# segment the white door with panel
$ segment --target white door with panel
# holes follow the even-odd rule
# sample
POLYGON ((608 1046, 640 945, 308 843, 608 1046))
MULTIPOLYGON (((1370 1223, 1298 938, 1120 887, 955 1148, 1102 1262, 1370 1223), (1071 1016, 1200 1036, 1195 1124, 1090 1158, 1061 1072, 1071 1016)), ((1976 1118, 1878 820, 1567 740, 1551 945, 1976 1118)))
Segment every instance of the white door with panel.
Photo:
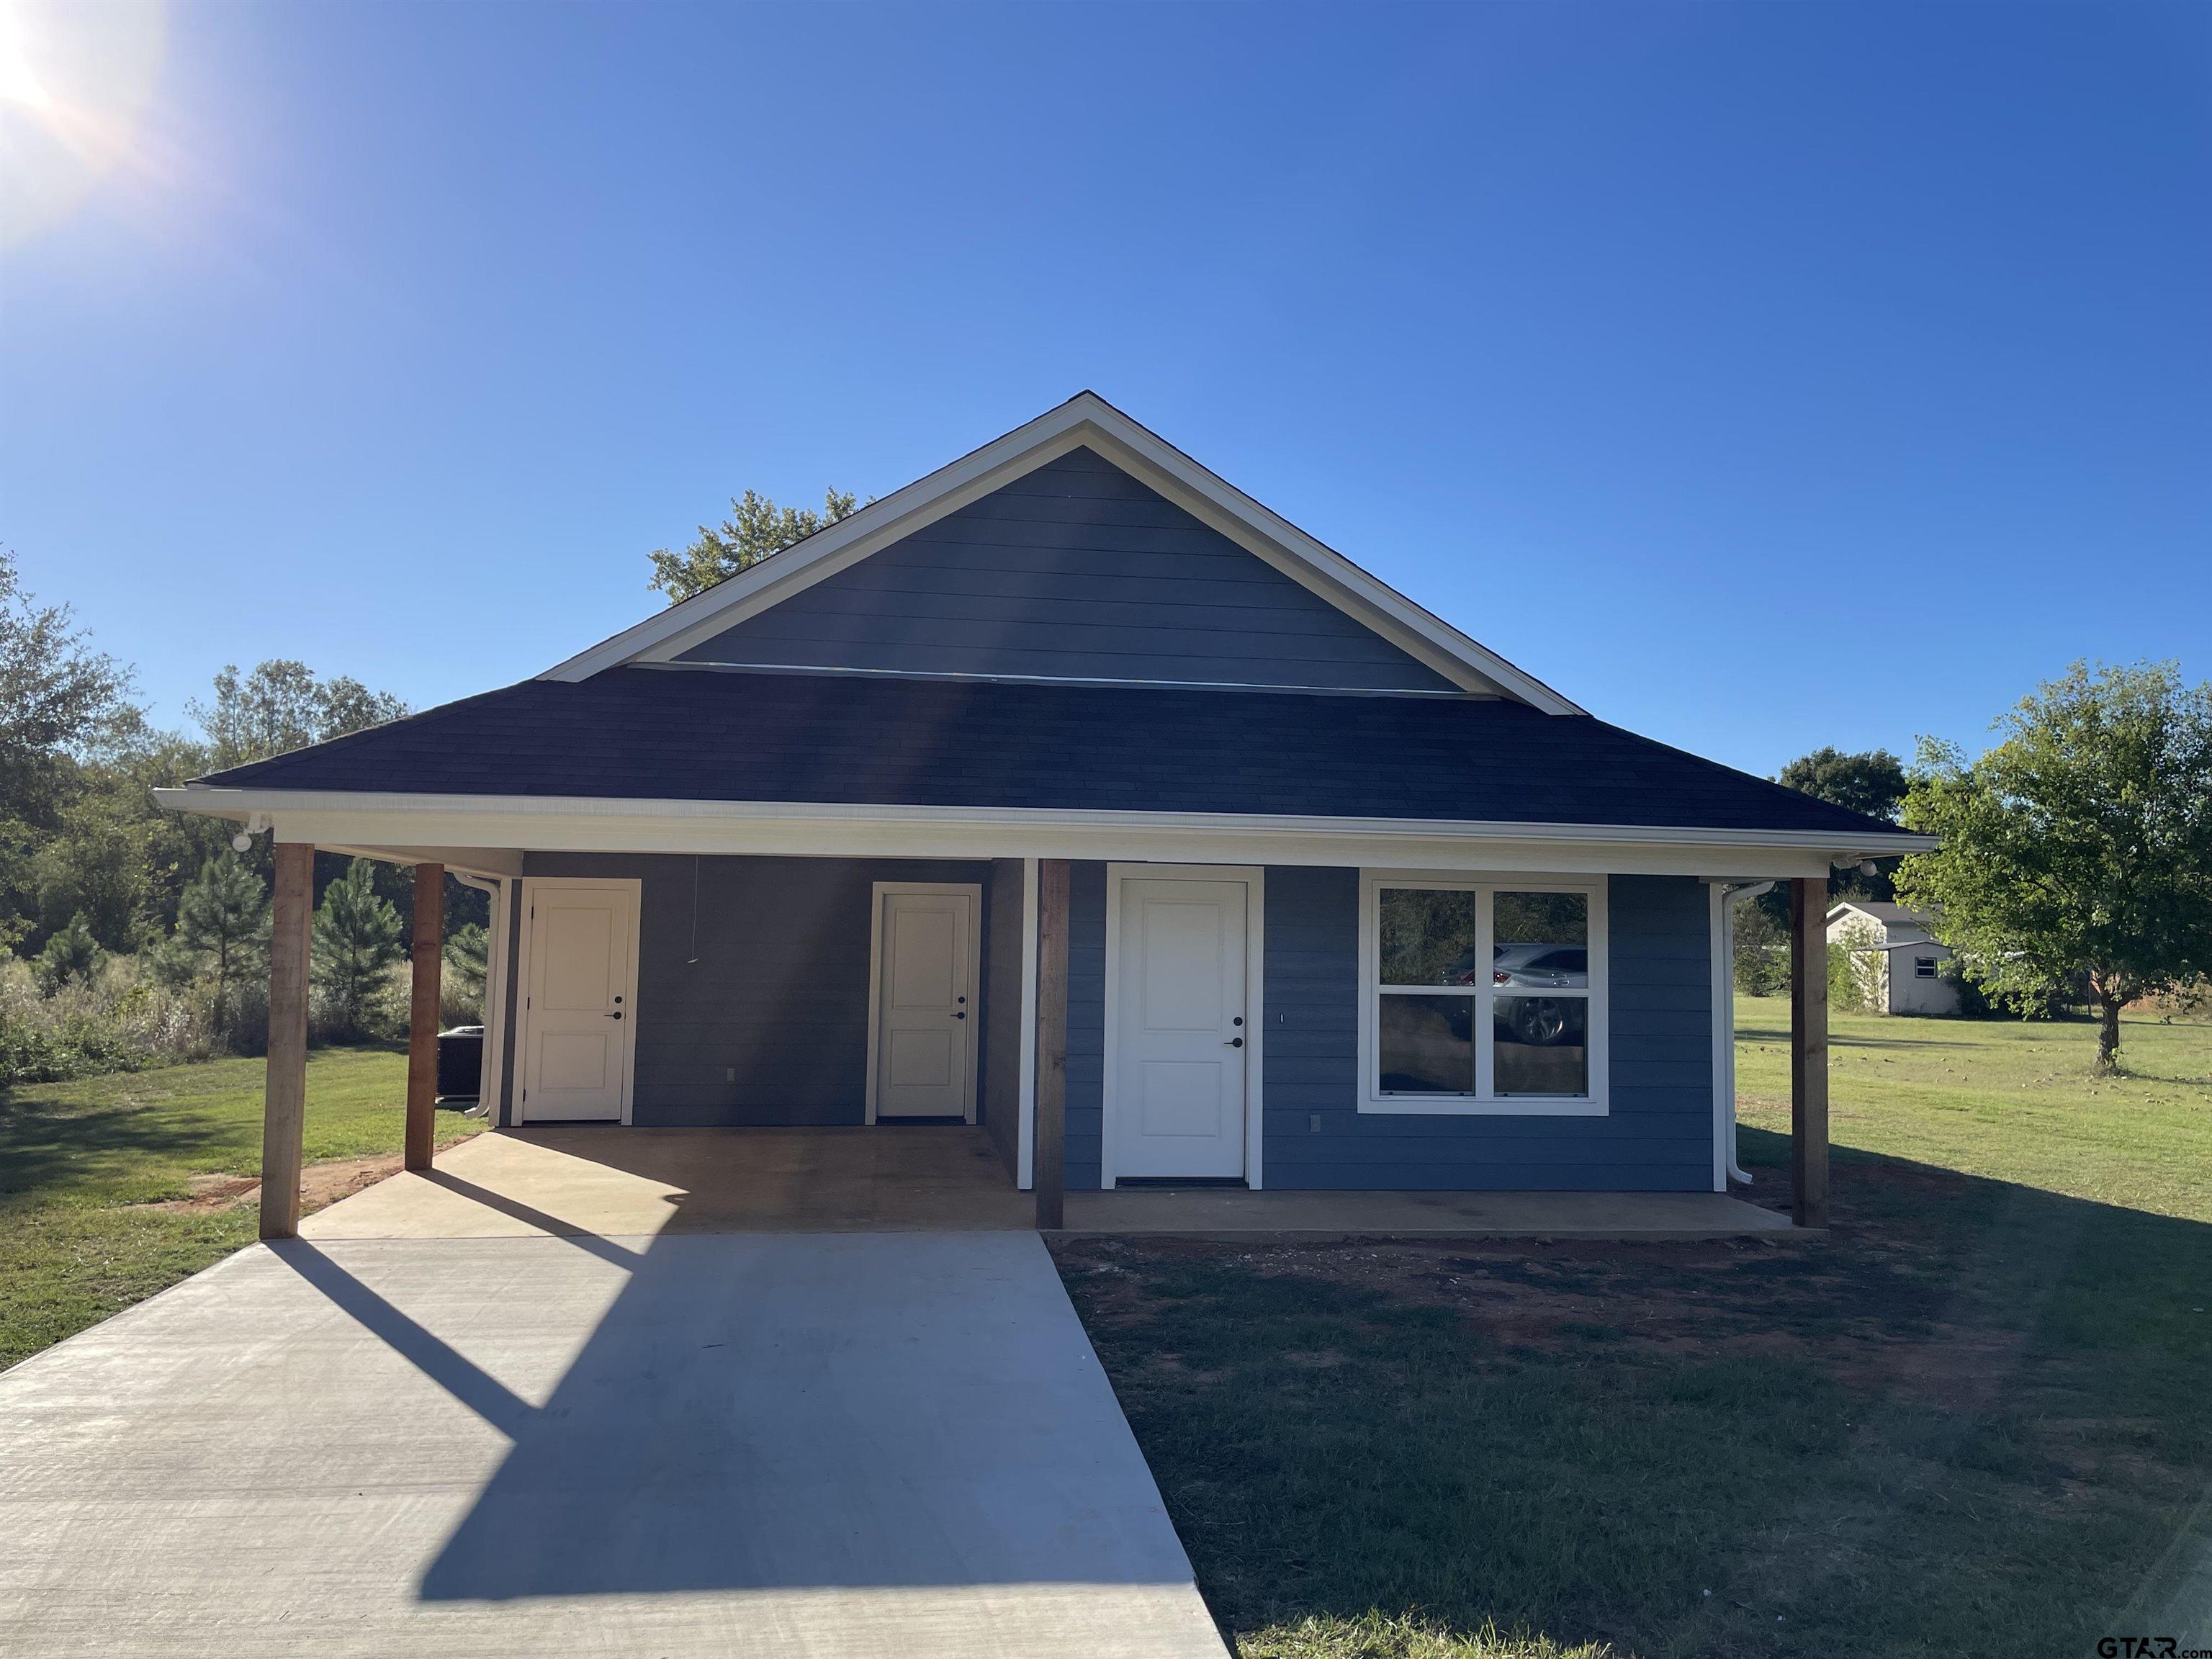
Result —
POLYGON ((977 951, 980 894, 975 887, 879 887, 873 1037, 872 1115, 878 1119, 975 1118, 975 1031, 978 1024, 977 951))
POLYGON ((1110 1157, 1114 1178, 1224 1179, 1246 1176, 1248 886, 1243 881, 1125 878, 1121 881, 1110 1157))
POLYGON ((526 883, 527 902, 522 1048, 520 1121, 624 1121, 629 1103, 635 1030, 635 994, 640 890, 636 882, 562 882, 548 879, 526 883))

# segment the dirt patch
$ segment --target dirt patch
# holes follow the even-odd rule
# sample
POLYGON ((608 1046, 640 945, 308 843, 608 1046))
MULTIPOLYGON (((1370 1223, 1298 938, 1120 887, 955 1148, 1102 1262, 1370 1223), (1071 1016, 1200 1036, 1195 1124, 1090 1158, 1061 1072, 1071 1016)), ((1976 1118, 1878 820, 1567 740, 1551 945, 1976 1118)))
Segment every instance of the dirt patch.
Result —
MULTIPOLYGON (((1982 1403, 1994 1380, 2007 1375, 2016 1335, 1978 1326, 1941 1304, 1916 1251, 1835 1234, 1652 1243, 1579 1240, 1282 1242, 1249 1247, 1196 1241, 1093 1239, 1060 1246, 1055 1253, 1089 1319, 1103 1326, 1138 1327, 1185 1296, 1223 1293, 1222 1273, 1321 1284, 1358 1291, 1383 1305, 1447 1309, 1475 1336, 1472 1364, 1511 1364, 1515 1354, 1571 1353, 1597 1346, 1613 1352, 1698 1359, 1754 1356, 1805 1360, 1858 1384, 1957 1407, 1982 1403)), ((1284 1354, 1285 1364, 1325 1370, 1328 1362, 1284 1354)))
MULTIPOLYGON (((329 1160, 305 1165, 301 1181, 301 1214, 313 1213, 399 1172, 404 1161, 400 1154, 385 1154, 356 1158, 329 1160)), ((258 1202, 260 1182, 256 1177, 228 1174, 202 1174, 188 1177, 186 1195, 131 1207, 172 1214, 205 1215, 251 1206, 258 1202)), ((439 1144, 435 1151, 441 1152, 467 1139, 461 1137, 439 1144)))
POLYGON ((200 1174, 188 1177, 186 1197, 129 1206, 171 1214, 207 1214, 233 1207, 248 1194, 258 1194, 259 1183, 255 1177, 223 1174, 200 1174))

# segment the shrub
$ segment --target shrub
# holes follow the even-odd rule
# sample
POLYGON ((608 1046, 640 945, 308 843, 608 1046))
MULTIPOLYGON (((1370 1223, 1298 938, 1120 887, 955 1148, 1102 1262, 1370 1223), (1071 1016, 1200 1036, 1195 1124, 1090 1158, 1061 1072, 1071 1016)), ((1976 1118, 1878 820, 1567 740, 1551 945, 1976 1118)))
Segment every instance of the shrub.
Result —
POLYGON ((128 958, 109 959, 88 978, 69 978, 48 995, 39 993, 32 970, 21 962, 0 962, 0 1088, 19 1083, 52 1081, 207 1057, 215 1048, 206 1000, 195 991, 168 989, 128 958))
POLYGON ((1787 932, 1760 903, 1746 902, 1735 907, 1733 973, 1735 991, 1741 994, 1758 997, 1786 996, 1790 987, 1787 932))
POLYGON ((33 973, 40 994, 51 997, 70 982, 89 982, 97 977, 106 955, 93 935, 82 913, 75 915, 69 924, 52 937, 34 961, 33 973))
POLYGON ((1885 1012, 1884 989, 1886 975, 1883 952, 1871 950, 1855 950, 1839 939, 1827 945, 1828 991, 1831 1006, 1837 1012, 1850 1013, 1877 1013, 1885 1012))
POLYGON ((2177 1018, 2194 1022, 2212 1020, 2212 978, 2202 977, 2144 1000, 2139 1007, 2169 1024, 2177 1018))

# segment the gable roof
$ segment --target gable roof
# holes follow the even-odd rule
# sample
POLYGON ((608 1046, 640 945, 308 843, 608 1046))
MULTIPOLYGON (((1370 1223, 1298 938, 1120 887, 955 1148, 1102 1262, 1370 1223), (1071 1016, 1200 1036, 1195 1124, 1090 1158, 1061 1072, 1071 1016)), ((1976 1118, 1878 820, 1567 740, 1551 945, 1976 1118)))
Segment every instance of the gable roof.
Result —
POLYGON ((1838 901, 1828 911, 1826 920, 1832 923, 1844 911, 1855 911, 1887 927, 1899 926, 1926 929, 1931 925, 1931 919, 1927 913, 1893 902, 1863 899, 1838 901))
POLYGON ((629 666, 574 683, 533 680, 204 779, 197 789, 740 803, 828 803, 908 807, 1259 816, 1710 831, 1891 852, 1926 839, 1589 718, 1557 720, 1507 699, 1431 698, 854 677, 629 666))
POLYGON ((784 550, 550 668, 539 678, 574 684, 621 665, 676 663, 684 653, 1062 455, 1086 447, 1466 691, 1507 698, 1550 715, 1582 715, 1583 710, 1261 505, 1096 395, 1089 391, 784 550))
POLYGON ((1108 684, 1376 691, 1455 696, 1473 695, 1085 447, 1054 459, 680 653, 678 661, 736 666, 1108 684))

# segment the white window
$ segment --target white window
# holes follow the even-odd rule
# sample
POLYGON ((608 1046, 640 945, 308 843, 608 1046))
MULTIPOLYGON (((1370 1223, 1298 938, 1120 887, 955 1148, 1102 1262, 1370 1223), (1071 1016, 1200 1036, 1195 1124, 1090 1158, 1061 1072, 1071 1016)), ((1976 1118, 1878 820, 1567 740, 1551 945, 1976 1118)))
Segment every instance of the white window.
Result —
POLYGON ((1931 957, 1916 957, 1913 961, 1916 977, 1931 979, 1937 977, 1937 958, 1931 957))
POLYGON ((1604 878, 1427 876, 1370 872, 1363 877, 1361 916, 1360 1110, 1374 1113, 1598 1115, 1607 1111, 1606 887, 1604 878))

